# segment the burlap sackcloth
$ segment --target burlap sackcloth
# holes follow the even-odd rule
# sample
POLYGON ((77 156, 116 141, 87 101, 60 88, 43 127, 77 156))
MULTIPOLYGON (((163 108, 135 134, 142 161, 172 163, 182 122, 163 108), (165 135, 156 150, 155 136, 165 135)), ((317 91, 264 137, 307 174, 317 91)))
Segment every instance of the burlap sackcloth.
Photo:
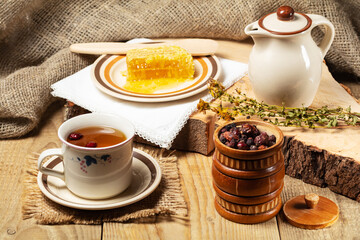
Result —
MULTIPOLYGON (((0 138, 6 138, 22 136, 35 128, 47 107, 55 100, 50 94, 50 85, 92 63, 96 57, 74 54, 67 50, 71 43, 102 41, 124 41, 135 38, 197 37, 218 39, 241 40, 247 37, 244 32, 244 27, 264 15, 275 10, 282 5, 290 5, 298 12, 318 14, 325 16, 334 24, 336 31, 335 39, 326 58, 327 63, 332 66, 333 71, 346 71, 360 76, 360 43, 359 39, 360 23, 358 15, 360 11, 360 0, 255 0, 251 1, 237 0, 217 0, 213 1, 193 0, 123 1, 101 0, 15 0, 0 2, 0 138)), ((317 31, 314 36, 318 41, 322 34, 322 31, 317 31)))
POLYGON ((104 222, 123 222, 138 219, 142 220, 155 215, 169 215, 183 218, 186 217, 188 212, 186 203, 182 192, 177 164, 177 159, 174 153, 161 149, 148 147, 144 148, 142 144, 135 144, 135 147, 153 156, 158 162, 162 171, 162 178, 160 183, 154 192, 142 200, 124 207, 107 210, 80 210, 67 207, 57 204, 46 197, 40 190, 37 184, 37 175, 38 171, 36 167, 37 157, 29 157, 24 175, 23 210, 23 219, 35 218, 38 224, 100 224, 104 222))

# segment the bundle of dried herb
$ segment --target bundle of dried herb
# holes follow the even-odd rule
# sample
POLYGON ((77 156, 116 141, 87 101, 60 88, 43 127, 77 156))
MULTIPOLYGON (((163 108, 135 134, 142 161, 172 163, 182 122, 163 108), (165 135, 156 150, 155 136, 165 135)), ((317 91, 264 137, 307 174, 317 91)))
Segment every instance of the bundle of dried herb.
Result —
POLYGON ((221 118, 225 120, 232 120, 239 116, 248 116, 246 117, 256 116, 264 120, 279 126, 291 126, 315 128, 318 127, 328 127, 328 128, 346 124, 355 126, 360 124, 360 113, 352 112, 350 106, 345 109, 340 107, 331 109, 326 106, 316 109, 310 108, 308 107, 296 108, 281 106, 267 104, 248 97, 236 88, 236 94, 233 95, 226 92, 224 87, 219 82, 212 80, 209 84, 209 92, 215 99, 219 99, 221 101, 205 102, 201 98, 197 106, 197 109, 202 112, 206 112, 206 110, 210 110, 216 113, 221 118), (223 103, 230 103, 230 107, 223 107, 223 103))

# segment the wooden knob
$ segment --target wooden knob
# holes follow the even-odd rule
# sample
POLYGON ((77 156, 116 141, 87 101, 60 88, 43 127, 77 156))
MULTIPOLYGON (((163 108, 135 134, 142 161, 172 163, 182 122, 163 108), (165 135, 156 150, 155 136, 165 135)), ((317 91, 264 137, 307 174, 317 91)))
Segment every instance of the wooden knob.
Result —
POLYGON ((282 6, 278 8, 277 13, 277 18, 280 20, 285 21, 289 21, 294 19, 294 12, 293 8, 292 8, 289 6, 282 6))
POLYGON ((314 193, 309 193, 311 194, 307 194, 304 196, 307 207, 313 209, 311 208, 315 208, 319 201, 319 197, 318 195, 314 193))

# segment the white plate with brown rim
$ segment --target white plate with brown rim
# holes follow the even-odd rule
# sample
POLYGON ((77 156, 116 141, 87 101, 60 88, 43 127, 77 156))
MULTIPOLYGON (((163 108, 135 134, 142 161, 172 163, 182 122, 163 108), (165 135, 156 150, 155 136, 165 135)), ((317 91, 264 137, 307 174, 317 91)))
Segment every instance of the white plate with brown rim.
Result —
POLYGON ((113 97, 124 100, 139 102, 161 102, 172 101, 189 97, 199 93, 207 89, 207 83, 212 79, 218 80, 221 72, 221 67, 219 59, 213 55, 201 57, 193 57, 195 69, 194 79, 180 84, 175 87, 151 93, 142 93, 130 91, 124 88, 126 81, 126 62, 126 55, 109 55, 103 55, 98 58, 92 66, 92 79, 96 87, 101 91, 113 97))
MULTIPOLYGON (((126 206, 141 200, 151 194, 158 186, 161 180, 161 170, 159 165, 155 159, 141 150, 134 149, 133 156, 133 175, 132 182, 128 188, 125 191, 114 197, 105 199, 97 200, 85 199, 77 196, 70 191, 68 189, 65 184, 61 179, 43 174, 39 172, 37 177, 37 181, 40 188, 44 195, 53 201, 64 206, 78 209, 89 210, 100 210, 111 209, 126 206)), ((54 157, 45 162, 45 166, 59 171, 63 171, 63 166, 60 158, 54 157)))

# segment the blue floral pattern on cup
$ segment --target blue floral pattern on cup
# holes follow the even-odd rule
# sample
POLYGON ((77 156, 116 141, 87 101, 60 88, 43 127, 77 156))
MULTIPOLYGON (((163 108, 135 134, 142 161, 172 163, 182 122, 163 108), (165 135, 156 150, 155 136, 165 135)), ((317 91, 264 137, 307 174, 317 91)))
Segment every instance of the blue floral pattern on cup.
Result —
POLYGON ((107 154, 106 154, 99 156, 95 155, 91 156, 89 155, 85 155, 82 160, 80 157, 77 157, 77 161, 78 160, 80 164, 80 168, 83 172, 87 173, 87 167, 89 167, 94 164, 102 164, 111 163, 111 155, 107 154))

